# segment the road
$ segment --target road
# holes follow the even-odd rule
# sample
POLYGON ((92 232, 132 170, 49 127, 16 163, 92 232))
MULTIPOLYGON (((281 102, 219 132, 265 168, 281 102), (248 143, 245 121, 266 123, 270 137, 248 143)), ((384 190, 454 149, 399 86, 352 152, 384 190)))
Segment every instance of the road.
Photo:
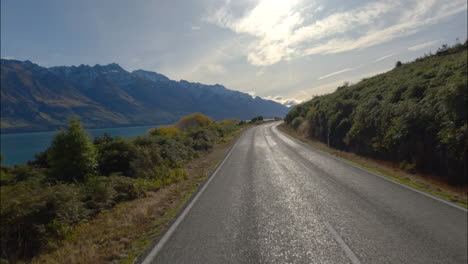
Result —
POLYGON ((157 245, 148 255, 143 263, 391 263, 467 263, 467 211, 378 176, 304 145, 277 130, 277 122, 251 128, 243 133, 222 164, 157 245))

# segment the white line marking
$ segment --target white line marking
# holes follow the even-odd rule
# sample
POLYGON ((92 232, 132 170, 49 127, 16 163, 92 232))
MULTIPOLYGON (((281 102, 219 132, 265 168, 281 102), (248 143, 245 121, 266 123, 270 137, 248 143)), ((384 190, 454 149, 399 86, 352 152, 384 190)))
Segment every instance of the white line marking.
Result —
POLYGON ((354 253, 348 246, 340 236, 333 228, 328 222, 324 222, 325 226, 328 230, 333 236, 334 238, 344 251, 347 256, 353 264, 361 264, 360 260, 357 257, 354 253))
POLYGON ((453 207, 461 210, 468 213, 468 208, 463 207, 459 205, 428 193, 414 188, 379 174, 351 163, 343 159, 316 148, 296 139, 288 134, 277 129, 278 124, 273 128, 275 129, 287 137, 298 143, 304 147, 319 152, 332 158, 338 161, 340 161, 359 169, 379 177, 383 179, 399 185, 406 188, 441 202, 453 207))
POLYGON ((234 149, 237 145, 241 136, 245 133, 242 133, 237 139, 235 143, 232 147, 229 152, 215 171, 203 186, 193 199, 183 211, 173 224, 171 226, 161 239, 154 247, 151 251, 146 257, 142 263, 143 264, 149 264, 153 262, 157 255, 168 241, 175 231, 180 224, 191 209, 212 180, 216 175, 225 162, 229 157, 234 149))

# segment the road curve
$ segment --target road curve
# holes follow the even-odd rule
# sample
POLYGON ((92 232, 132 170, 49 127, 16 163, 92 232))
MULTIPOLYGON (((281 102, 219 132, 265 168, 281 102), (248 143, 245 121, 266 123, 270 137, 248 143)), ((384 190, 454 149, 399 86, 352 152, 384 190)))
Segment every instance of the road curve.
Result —
POLYGON ((357 263, 467 263, 467 210, 458 208, 380 177, 306 146, 288 137, 277 129, 279 121, 251 128, 244 132, 218 170, 159 243, 142 262, 147 263, 357 263))

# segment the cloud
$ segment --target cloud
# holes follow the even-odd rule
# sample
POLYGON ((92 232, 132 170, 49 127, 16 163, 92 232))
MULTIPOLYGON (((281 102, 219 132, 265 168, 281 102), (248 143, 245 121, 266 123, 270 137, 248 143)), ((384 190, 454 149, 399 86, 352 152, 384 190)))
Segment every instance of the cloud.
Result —
POLYGON ((397 38, 415 33, 423 27, 427 25, 433 24, 444 18, 466 10, 466 1, 455 1, 441 6, 436 10, 432 10, 436 1, 425 0, 427 1, 423 1, 414 8, 404 14, 401 19, 402 22, 396 24, 379 30, 374 30, 370 31, 365 35, 361 37, 353 39, 348 38, 336 38, 329 41, 324 44, 319 45, 306 51, 307 55, 316 54, 327 54, 338 53, 352 50, 365 48, 384 43, 397 38))
POLYGON ((303 102, 303 100, 299 100, 294 98, 285 98, 281 96, 269 96, 265 97, 262 97, 267 100, 271 100, 282 104, 288 107, 290 107, 299 104, 303 102))
POLYGON ((255 37, 259 40, 250 46, 250 50, 247 56, 248 60, 251 64, 259 66, 266 65, 270 65, 278 62, 286 56, 288 52, 288 48, 285 41, 292 33, 293 29, 300 25, 303 21, 301 14, 295 10, 301 1, 262 0, 253 9, 244 16, 239 18, 234 17, 230 9, 230 2, 221 8, 212 16, 206 20, 221 27, 227 28, 237 33, 247 34, 255 37))
POLYGON ((319 40, 325 37, 345 33, 353 29, 363 25, 368 25, 372 23, 383 14, 393 9, 397 6, 396 2, 378 2, 368 4, 360 8, 358 8, 345 12, 339 12, 331 15, 310 25, 302 27, 295 31, 291 38, 291 43, 299 43, 305 41, 319 40))
POLYGON ((320 80, 328 78, 333 76, 338 75, 342 73, 350 71, 354 69, 355 68, 347 68, 336 72, 334 72, 330 74, 319 77, 318 80, 320 80))
POLYGON ((256 76, 260 76, 264 75, 265 71, 263 70, 258 71, 256 72, 256 76))
POLYGON ((375 62, 378 62, 386 59, 395 55, 397 53, 391 53, 393 54, 389 54, 377 59, 378 60, 373 61, 375 62))
POLYGON ((209 73, 212 74, 221 74, 226 72, 225 68, 221 65, 217 64, 205 64, 207 65, 203 65, 202 67, 204 71, 209 73))
POLYGON ((418 44, 414 46, 408 48, 408 50, 415 51, 427 48, 428 47, 432 46, 437 43, 441 41, 439 40, 435 40, 433 41, 429 41, 424 43, 418 44))
POLYGON ((12 56, 2 56, 1 59, 12 60, 16 60, 16 58, 12 56))
POLYGON ((200 30, 202 28, 199 26, 191 26, 191 30, 196 31, 200 30))
POLYGON ((351 10, 335 12, 323 18, 314 20, 314 12, 310 13, 311 10, 322 10, 323 6, 298 0, 291 1, 271 0, 260 0, 252 9, 243 11, 241 16, 236 16, 232 6, 234 1, 228 1, 211 16, 205 20, 209 22, 237 33, 252 36, 254 40, 249 47, 246 56, 251 65, 262 66, 270 65, 293 58, 317 54, 332 54, 375 46, 398 38, 416 33, 426 26, 466 10, 467 6, 466 0, 454 0, 450 1, 438 0, 384 0, 368 3, 351 10))

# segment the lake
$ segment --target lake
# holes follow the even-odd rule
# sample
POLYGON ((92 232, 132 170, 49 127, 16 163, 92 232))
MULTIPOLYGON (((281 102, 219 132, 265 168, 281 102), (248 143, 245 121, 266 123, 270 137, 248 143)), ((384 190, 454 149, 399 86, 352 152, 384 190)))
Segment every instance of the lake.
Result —
MULTIPOLYGON (((49 131, 47 132, 15 133, 11 134, 1 134, 0 137, 1 142, 0 147, 3 158, 2 165, 12 165, 25 163, 29 160, 34 159, 34 154, 45 150, 50 144, 56 131, 49 131)), ((87 129, 89 135, 93 138, 97 136, 102 136, 105 132, 109 133, 112 137, 119 136, 125 138, 133 138, 140 135, 145 135, 150 128, 158 127, 155 125, 153 126, 121 127, 117 128, 87 129)))

